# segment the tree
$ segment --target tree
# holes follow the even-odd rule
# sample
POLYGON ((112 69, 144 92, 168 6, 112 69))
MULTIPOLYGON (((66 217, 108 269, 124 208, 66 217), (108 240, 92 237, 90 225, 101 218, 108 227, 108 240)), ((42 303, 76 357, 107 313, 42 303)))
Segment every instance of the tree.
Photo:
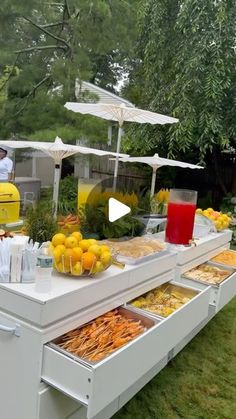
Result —
MULTIPOLYGON (((236 133, 235 113, 236 73, 235 34, 236 5, 234 0, 148 0, 144 2, 141 14, 139 30, 139 46, 138 55, 140 63, 136 84, 142 81, 143 87, 140 101, 142 105, 154 111, 169 114, 179 118, 181 122, 165 128, 145 126, 135 128, 135 135, 143 139, 143 145, 150 151, 163 149, 163 144, 166 144, 165 151, 170 157, 177 157, 186 153, 194 153, 196 160, 204 161, 207 157, 208 153, 212 152, 217 172, 217 158, 219 151, 226 148, 235 143, 236 133)), ((132 131, 127 146, 133 148, 132 131)))
MULTIPOLYGON (((30 112, 37 107, 43 112, 42 103, 50 103, 50 109, 56 107, 49 113, 54 114, 53 124, 59 126, 54 112, 68 100, 75 100, 75 79, 82 79, 89 80, 113 91, 118 80, 131 59, 135 34, 135 5, 139 0, 95 0, 91 1, 79 0, 62 0, 58 2, 47 1, 43 2, 24 0, 20 2, 13 0, 3 0, 0 6, 0 10, 5 30, 0 39, 1 54, 0 59, 0 70, 2 75, 5 70, 6 65, 11 65, 13 69, 17 67, 19 71, 18 75, 10 74, 8 80, 8 98, 1 112, 3 124, 0 128, 0 133, 5 137, 12 133, 20 133, 26 135, 32 132, 32 126, 35 122, 35 118, 30 116, 30 112)), ((63 124, 75 124, 75 119, 68 114, 63 108, 59 113, 63 124)), ((40 120, 36 125, 40 130, 40 120)), ((49 119, 47 115, 41 119, 49 119)), ((47 125, 47 129, 52 127, 47 125)))

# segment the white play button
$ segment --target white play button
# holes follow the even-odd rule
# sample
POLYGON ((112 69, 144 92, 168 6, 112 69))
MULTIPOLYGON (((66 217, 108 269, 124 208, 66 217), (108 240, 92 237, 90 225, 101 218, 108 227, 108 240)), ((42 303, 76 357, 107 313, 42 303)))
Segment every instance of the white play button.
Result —
POLYGON ((109 209, 108 213, 108 217, 110 222, 113 222, 124 216, 128 214, 131 210, 128 206, 113 198, 111 198, 110 197, 108 205, 109 203, 108 209, 109 209))

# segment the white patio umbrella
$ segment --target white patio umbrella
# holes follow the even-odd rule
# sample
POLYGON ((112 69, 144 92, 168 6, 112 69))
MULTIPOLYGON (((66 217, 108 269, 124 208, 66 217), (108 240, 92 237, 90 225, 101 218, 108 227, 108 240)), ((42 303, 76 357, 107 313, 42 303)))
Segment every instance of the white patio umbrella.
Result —
POLYGON ((198 169, 203 169, 204 167, 184 162, 165 158, 161 158, 158 154, 154 154, 153 156, 141 157, 128 157, 120 158, 120 161, 124 162, 128 162, 133 163, 131 162, 143 163, 147 164, 152 167, 153 170, 151 186, 151 191, 150 193, 151 197, 154 195, 156 179, 156 173, 157 169, 163 166, 174 166, 183 168, 198 169))
MULTIPOLYGON (((66 144, 57 136, 54 142, 45 142, 23 141, 0 141, 0 147, 13 148, 13 149, 22 148, 31 148, 42 151, 53 159, 55 164, 54 175, 53 199, 55 207, 54 215, 56 218, 57 212, 59 190, 59 185, 61 170, 62 159, 78 153, 79 154, 92 154, 100 156, 112 155, 116 157, 116 153, 111 152, 92 148, 74 145, 66 144)), ((129 155, 122 154, 121 156, 126 157, 129 155)))
MULTIPOLYGON (((142 123, 157 124, 168 124, 177 123, 178 119, 160 114, 145 110, 140 109, 133 107, 128 107, 124 104, 119 105, 98 103, 94 104, 81 103, 71 102, 66 102, 65 107, 69 110, 84 114, 88 114, 102 118, 108 120, 117 121, 119 124, 119 126, 116 152, 119 153, 120 149, 122 133, 122 127, 125 121, 130 122, 142 123)), ((116 190, 117 178, 118 170, 119 158, 118 153, 115 161, 113 189, 116 190)))

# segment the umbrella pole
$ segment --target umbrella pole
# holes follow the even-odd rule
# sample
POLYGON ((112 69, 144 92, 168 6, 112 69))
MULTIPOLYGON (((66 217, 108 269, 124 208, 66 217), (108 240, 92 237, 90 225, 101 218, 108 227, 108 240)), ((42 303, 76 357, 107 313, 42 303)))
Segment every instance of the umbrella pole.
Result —
POLYGON ((120 126, 119 125, 118 136, 116 152, 117 153, 115 161, 114 175, 113 184, 113 191, 116 191, 117 184, 118 170, 119 160, 119 156, 121 144, 122 131, 122 127, 120 126))
POLYGON ((156 175, 157 167, 153 167, 153 171, 152 176, 151 186, 150 197, 152 198, 154 194, 155 190, 156 179, 156 175))
POLYGON ((61 173, 61 162, 55 162, 54 175, 54 179, 53 194, 54 212, 54 218, 58 217, 57 216, 58 199, 59 193, 59 185, 61 173))

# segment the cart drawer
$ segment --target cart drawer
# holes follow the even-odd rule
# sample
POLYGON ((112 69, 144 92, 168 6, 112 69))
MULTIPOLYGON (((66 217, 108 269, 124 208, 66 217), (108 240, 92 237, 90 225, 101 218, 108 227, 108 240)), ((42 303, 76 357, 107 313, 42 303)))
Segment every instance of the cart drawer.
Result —
POLYGON ((216 297, 216 308, 216 312, 217 312, 223 308, 236 294, 236 272, 228 278, 223 282, 220 285, 218 291, 215 287, 214 289, 216 297))
POLYGON ((119 396, 119 395, 133 384, 157 363, 156 344, 157 335, 156 330, 159 320, 140 315, 124 308, 118 309, 127 315, 128 318, 133 318, 137 320, 141 320, 146 328, 146 331, 102 360, 97 362, 90 362, 77 357, 72 354, 67 352, 54 343, 60 340, 61 337, 44 346, 42 374, 42 379, 49 384, 78 401, 87 406, 87 417, 92 418, 119 396))
POLYGON ((54 387, 61 390, 62 392, 79 401, 88 407, 87 417, 92 418, 110 403, 135 383, 163 359, 172 348, 179 342, 208 315, 209 295, 210 289, 207 288, 201 292, 182 308, 178 310, 166 319, 162 321, 147 315, 141 315, 145 318, 155 320, 154 326, 141 335, 106 358, 99 362, 91 366, 87 365, 82 361, 60 352, 49 344, 45 345, 43 357, 42 379, 54 387))
MULTIPOLYGON (((229 247, 229 243, 232 237, 232 231, 228 230, 218 233, 212 233, 207 237, 196 240, 196 246, 187 247, 182 250, 178 251, 177 264, 179 265, 183 265, 188 263, 197 258, 205 255, 209 252, 214 251, 214 249, 220 248, 219 252, 216 252, 215 255, 220 252, 222 248, 226 248, 229 247)), ((208 256, 208 258, 212 256, 208 256)))
POLYGON ((64 395, 53 388, 41 382, 40 385, 40 389, 38 393, 38 412, 37 419, 63 419, 67 418, 74 413, 79 410, 82 412, 82 406, 80 403, 76 402, 67 396, 64 395))
MULTIPOLYGON (((146 315, 146 314, 152 317, 161 319, 161 323, 158 327, 160 331, 162 326, 165 336, 165 346, 167 351, 169 351, 184 338, 208 316, 211 287, 202 287, 202 289, 193 286, 189 287, 188 285, 183 287, 192 290, 197 291, 197 295, 188 302, 178 309, 175 310, 172 314, 165 318, 151 312, 140 308, 136 308, 128 304, 127 307, 130 309, 146 315)), ((180 286, 184 285, 178 282, 174 281, 170 281, 169 283, 175 285, 180 286)))
MULTIPOLYGON (((210 297, 210 304, 215 306, 215 312, 217 312, 223 308, 236 294, 236 271, 226 279, 218 286, 210 285, 211 290, 210 297)), ((177 281, 178 283, 187 285, 188 286, 202 289, 210 287, 209 286, 197 281, 190 279, 181 276, 177 281)), ((223 268, 223 269, 227 269, 227 266, 223 265, 215 264, 211 263, 211 265, 223 268)))

